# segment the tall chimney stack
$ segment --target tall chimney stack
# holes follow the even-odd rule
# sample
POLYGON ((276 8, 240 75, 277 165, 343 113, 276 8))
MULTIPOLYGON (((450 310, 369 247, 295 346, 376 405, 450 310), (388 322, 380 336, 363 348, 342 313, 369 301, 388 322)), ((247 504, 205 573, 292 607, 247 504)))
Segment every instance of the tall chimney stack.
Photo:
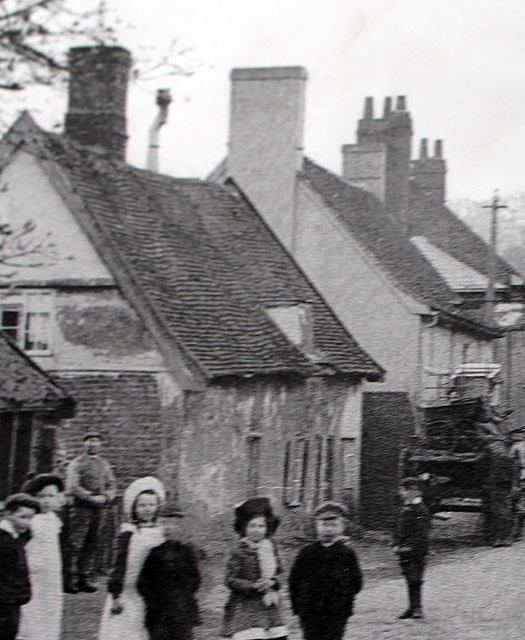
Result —
POLYGON ((343 145, 343 177, 352 184, 369 190, 384 202, 386 208, 402 225, 407 223, 409 197, 409 176, 412 128, 411 117, 407 110, 406 96, 396 96, 396 110, 392 109, 392 97, 386 97, 384 101, 383 117, 373 118, 372 98, 366 98, 364 116, 358 123, 357 145, 343 145))
POLYGON ((131 54, 124 48, 113 46, 72 47, 69 52, 69 69, 70 73, 69 96, 69 103, 65 126, 66 135, 77 142, 84 145, 102 147, 119 160, 125 160, 127 139, 126 128, 126 103, 128 82, 131 65, 131 54))
POLYGON ((297 173, 302 168, 305 95, 307 72, 301 67, 256 68, 233 69, 231 73, 231 100, 229 150, 227 162, 228 175, 234 178, 285 246, 293 253, 295 233, 295 208, 297 173))

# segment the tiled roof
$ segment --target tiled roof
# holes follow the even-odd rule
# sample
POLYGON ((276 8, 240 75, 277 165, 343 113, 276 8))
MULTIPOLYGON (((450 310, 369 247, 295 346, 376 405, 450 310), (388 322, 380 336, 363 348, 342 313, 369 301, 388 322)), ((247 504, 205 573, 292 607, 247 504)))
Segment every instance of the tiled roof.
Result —
POLYGON ((354 239, 372 256, 383 271, 397 287, 416 300, 435 310, 445 313, 449 321, 454 322, 484 334, 496 337, 497 331, 483 324, 483 311, 463 309, 459 306, 461 302, 457 292, 453 290, 431 262, 417 249, 403 233, 398 225, 386 214, 377 198, 365 190, 350 185, 345 180, 305 158, 300 176, 303 182, 322 198, 346 227, 354 239))
MULTIPOLYGON (((342 327, 310 284, 234 184, 222 186, 197 180, 180 180, 135 168, 69 142, 64 137, 43 133, 26 117, 14 124, 10 144, 17 145, 17 136, 25 141, 25 148, 44 160, 43 165, 59 166, 61 176, 66 178, 74 215, 92 229, 91 239, 111 270, 118 284, 126 283, 127 299, 138 311, 154 317, 168 339, 176 343, 194 368, 208 379, 220 376, 290 373, 309 375, 326 371, 378 378, 383 372, 342 327), (288 340, 267 315, 265 307, 292 304, 311 302, 314 309, 314 339, 317 355, 316 362, 288 340)), ((6 152, 4 143, 0 150, 0 157, 6 152)))
POLYGON ((0 361, 2 365, 0 369, 0 411, 19 410, 70 410, 73 403, 67 393, 19 349, 4 333, 0 330, 0 361))
MULTIPOLYGON (((482 292, 486 291, 488 284, 488 277, 480 273, 463 262, 455 258, 432 243, 424 236, 414 236, 410 238, 412 243, 435 268, 445 280, 451 289, 460 292, 473 292, 478 291, 482 292)), ((500 283, 496 283, 496 288, 501 289, 506 287, 500 283)))
MULTIPOLYGON (((490 263, 490 248, 485 241, 481 238, 465 223, 446 206, 433 203, 423 198, 419 198, 412 201, 409 213, 409 235, 414 236, 424 236, 436 246, 481 273, 487 275, 490 263)), ((497 280, 506 284, 510 283, 512 275, 523 281, 523 277, 503 259, 500 256, 497 267, 497 280)))
POLYGON ((431 307, 455 312, 453 305, 457 297, 433 266, 418 251, 384 212, 379 202, 373 195, 362 189, 352 186, 340 177, 317 165, 309 159, 305 159, 301 175, 304 182, 317 193, 336 214, 357 242, 373 255, 377 262, 403 291, 417 300, 431 307))

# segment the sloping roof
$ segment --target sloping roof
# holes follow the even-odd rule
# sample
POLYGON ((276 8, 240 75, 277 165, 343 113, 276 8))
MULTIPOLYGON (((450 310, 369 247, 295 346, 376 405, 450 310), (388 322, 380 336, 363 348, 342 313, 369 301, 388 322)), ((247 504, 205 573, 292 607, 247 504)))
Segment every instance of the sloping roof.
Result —
MULTIPOLYGON (((409 235, 414 236, 424 236, 436 246, 468 265, 480 273, 488 275, 491 250, 485 241, 479 236, 464 222, 446 206, 433 203, 431 200, 422 197, 412 199, 408 217, 409 221, 409 235)), ((503 258, 499 257, 497 267, 497 280, 509 285, 512 275, 523 283, 523 276, 507 263, 503 258)))
POLYGON ((91 240, 130 302, 140 314, 152 315, 169 341, 175 342, 193 366, 207 379, 221 376, 268 374, 290 372, 307 375, 328 371, 377 379, 383 372, 342 327, 308 281, 235 185, 222 186, 197 180, 181 180, 138 169, 71 142, 64 137, 42 132, 26 114, 13 127, 0 147, 0 160, 22 144, 26 150, 39 158, 57 185, 71 197, 69 204, 81 225, 91 230, 91 240), (314 306, 314 340, 323 364, 317 363, 289 341, 266 314, 265 308, 274 304, 289 305, 308 301, 314 306))
POLYGON ((427 305, 452 310, 457 297, 434 268, 410 242, 384 212, 378 200, 367 191, 350 185, 342 178, 319 166, 305 158, 301 175, 303 181, 318 194, 337 215, 357 242, 367 249, 400 287, 408 294, 427 305))
POLYGON ((2 365, 0 369, 0 411, 25 410, 47 410, 52 411, 63 410, 69 413, 74 402, 63 389, 46 373, 41 369, 16 346, 4 333, 0 330, 0 361, 2 365))
POLYGON ((301 180, 322 198, 346 227, 354 239, 371 254, 383 270, 400 289, 415 299, 433 309, 447 314, 447 321, 462 323, 466 322, 471 329, 496 337, 498 332, 482 323, 482 314, 476 310, 465 310, 460 308, 460 298, 438 271, 409 240, 395 222, 386 214, 377 198, 367 191, 350 185, 344 179, 317 165, 309 159, 305 157, 300 175, 301 180))
MULTIPOLYGON (((424 236, 414 236, 410 238, 412 243, 434 267, 445 280, 450 288, 459 292, 466 291, 471 292, 478 291, 482 292, 486 291, 488 284, 488 277, 480 273, 463 262, 455 258, 432 243, 424 236)), ((499 289, 506 288, 500 282, 494 285, 499 289)))

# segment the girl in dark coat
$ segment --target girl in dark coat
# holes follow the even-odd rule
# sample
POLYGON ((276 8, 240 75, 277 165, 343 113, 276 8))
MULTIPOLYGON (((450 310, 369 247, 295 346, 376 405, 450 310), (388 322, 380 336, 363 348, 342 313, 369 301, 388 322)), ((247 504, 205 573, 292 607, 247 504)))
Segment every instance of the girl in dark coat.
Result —
POLYGON ((282 567, 274 544, 271 538, 280 521, 273 515, 268 498, 253 498, 235 508, 235 529, 242 537, 238 545, 230 557, 227 567, 226 584, 231 592, 225 607, 223 636, 237 640, 281 640, 287 638, 287 630, 282 620, 279 603, 280 577, 282 573, 282 567))

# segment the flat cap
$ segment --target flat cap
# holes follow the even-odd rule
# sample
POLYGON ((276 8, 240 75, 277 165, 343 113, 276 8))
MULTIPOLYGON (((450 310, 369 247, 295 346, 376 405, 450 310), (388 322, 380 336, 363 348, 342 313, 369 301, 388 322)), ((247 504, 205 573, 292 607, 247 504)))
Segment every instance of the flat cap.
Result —
POLYGON ((89 432, 83 436, 82 441, 83 442, 89 439, 97 438, 103 441, 104 439, 102 435, 98 432, 89 432))
POLYGON ((339 517, 347 518, 348 513, 346 507, 341 503, 330 501, 326 501, 328 502, 324 502, 315 509, 313 514, 316 519, 328 520, 335 519, 339 517))

